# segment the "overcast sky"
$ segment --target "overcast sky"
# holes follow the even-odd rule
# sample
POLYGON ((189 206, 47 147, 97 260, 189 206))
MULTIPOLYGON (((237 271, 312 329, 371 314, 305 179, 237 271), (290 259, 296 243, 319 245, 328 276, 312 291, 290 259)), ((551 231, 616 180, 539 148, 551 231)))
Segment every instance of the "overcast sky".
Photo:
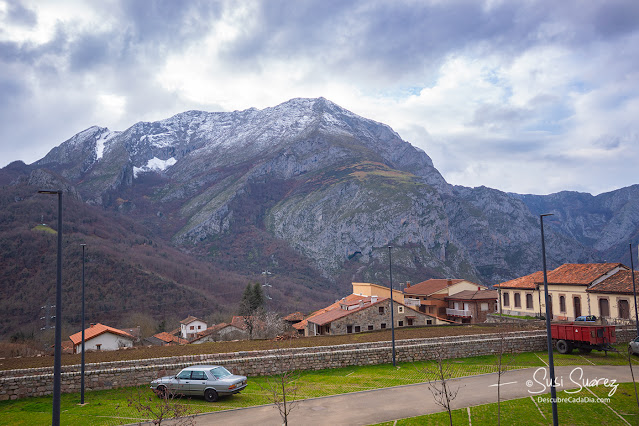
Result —
POLYGON ((121 131, 137 122, 163 119, 186 110, 227 111, 270 107, 295 97, 324 97, 360 115, 390 125, 404 139, 424 150, 449 183, 473 187, 483 185, 511 192, 545 194, 569 189, 596 194, 639 183, 639 1, 592 0, 506 1, 494 0, 372 1, 321 0, 207 1, 36 1, 0 0, 0 167, 18 159, 30 164, 81 130, 96 124, 121 131))

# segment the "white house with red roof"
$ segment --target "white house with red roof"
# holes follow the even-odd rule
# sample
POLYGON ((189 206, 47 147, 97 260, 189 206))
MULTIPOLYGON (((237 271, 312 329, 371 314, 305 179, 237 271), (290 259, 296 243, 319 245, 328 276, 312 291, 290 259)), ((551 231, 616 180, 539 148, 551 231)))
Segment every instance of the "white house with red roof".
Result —
POLYGON ((207 323, 193 316, 189 316, 180 322, 180 337, 184 339, 189 340, 196 337, 197 334, 202 332, 207 329, 207 323))
MULTIPOLYGON (((89 328, 85 329, 85 351, 93 350, 96 351, 115 350, 126 347, 132 347, 135 337, 127 332, 98 323, 92 324, 89 328)), ((70 336, 73 346, 73 353, 81 353, 82 345, 82 333, 81 331, 70 336)))

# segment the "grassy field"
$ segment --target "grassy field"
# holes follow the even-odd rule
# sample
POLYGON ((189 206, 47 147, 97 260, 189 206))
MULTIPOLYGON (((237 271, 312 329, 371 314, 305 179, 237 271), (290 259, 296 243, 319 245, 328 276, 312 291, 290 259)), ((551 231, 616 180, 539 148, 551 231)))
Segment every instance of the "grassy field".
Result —
MULTIPOLYGON (((424 382, 427 378, 423 370, 430 362, 400 363, 397 368, 390 365, 356 366, 327 370, 303 372, 297 383, 298 388, 297 399, 302 399, 424 382)), ((61 422, 66 425, 113 425, 137 422, 148 418, 148 414, 138 412, 130 402, 150 397, 151 404, 161 404, 161 400, 155 397, 147 386, 100 391, 87 392, 85 398, 86 406, 79 406, 80 397, 78 393, 62 395, 61 410, 61 422)), ((250 377, 248 389, 234 396, 220 399, 217 403, 206 403, 202 398, 182 398, 177 402, 186 406, 190 413, 201 413, 260 405, 272 403, 268 392, 262 389, 266 381, 265 377, 250 377)), ((51 396, 0 402, 0 424, 25 425, 47 425, 51 419, 51 396)), ((585 355, 576 354, 555 356, 555 365, 627 365, 627 358, 621 353, 610 353, 606 356, 602 353, 595 352, 585 355)), ((468 358, 451 360, 453 376, 459 377, 496 372, 496 356, 479 356, 468 358)), ((505 355, 503 363, 511 370, 523 368, 544 366, 548 355, 544 352, 505 355)), ((521 401, 521 410, 529 410, 532 400, 521 401)), ((633 402, 635 393, 619 388, 620 395, 630 395, 633 402)), ((455 416, 462 416, 468 423, 468 414, 464 409, 455 416)), ((422 420, 406 420, 407 424, 424 424, 422 420)), ((636 413, 632 408, 632 403, 628 407, 628 414, 636 413)), ((633 356, 633 362, 639 366, 639 358, 633 356)), ((491 416, 477 411, 477 417, 491 416)), ((474 410, 482 410, 476 406, 470 410, 472 417, 474 410)), ((525 424, 548 424, 540 419, 538 423, 525 424)), ((601 409, 600 404, 584 404, 597 406, 601 409)), ((607 424, 615 424, 612 418, 607 424)), ((566 422, 561 424, 583 424, 566 422)), ((488 411, 494 408, 481 408, 488 411)), ((433 422, 439 418, 435 415, 433 422)), ((624 404, 620 409, 625 411, 624 404)), ((625 396, 619 400, 627 400, 625 396)), ((518 424, 507 422, 503 424, 518 424)))
MULTIPOLYGON (((617 392, 606 404, 599 402, 591 401, 597 398, 606 398, 608 390, 602 386, 589 388, 592 392, 582 396, 582 398, 590 398, 588 402, 558 402, 558 410, 559 425, 588 426, 598 424, 603 424, 607 426, 626 425, 639 425, 639 409, 636 402, 632 383, 624 383, 619 385, 617 392)), ((531 397, 506 401, 501 402, 501 422, 505 425, 545 425, 552 424, 552 408, 550 402, 539 401, 539 397, 531 397)), ((451 413, 454 425, 492 426, 497 424, 497 404, 495 403, 455 410, 451 413)), ((392 422, 381 423, 376 426, 387 426, 448 425, 449 420, 447 411, 434 414, 399 420, 392 422)), ((556 396, 565 400, 576 396, 560 391, 556 396)), ((551 397, 547 394, 541 397, 545 400, 551 397)))

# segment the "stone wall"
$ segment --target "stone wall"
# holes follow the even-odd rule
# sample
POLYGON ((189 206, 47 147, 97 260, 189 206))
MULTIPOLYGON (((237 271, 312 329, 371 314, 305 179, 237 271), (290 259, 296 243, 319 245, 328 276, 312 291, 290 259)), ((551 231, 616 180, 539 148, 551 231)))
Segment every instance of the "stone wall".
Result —
MULTIPOLYGON (((314 370, 359 365, 392 363, 391 341, 369 343, 260 351, 197 355, 90 364, 85 365, 85 390, 98 390, 147 384, 155 378, 176 373, 182 368, 195 364, 217 364, 225 366, 234 373, 250 376, 267 375, 289 370, 314 370)), ((437 352, 448 358, 457 358, 495 353, 501 337, 497 334, 482 334, 480 335, 456 336, 440 338, 400 340, 396 342, 396 358, 398 362, 405 362, 432 359, 437 352)), ((14 399, 52 394, 53 368, 43 368, 0 371, 0 400, 14 399)), ((505 351, 520 352, 545 350, 546 346, 545 331, 536 330, 504 333, 505 351)), ((80 365, 62 366, 62 392, 80 392, 80 365)))

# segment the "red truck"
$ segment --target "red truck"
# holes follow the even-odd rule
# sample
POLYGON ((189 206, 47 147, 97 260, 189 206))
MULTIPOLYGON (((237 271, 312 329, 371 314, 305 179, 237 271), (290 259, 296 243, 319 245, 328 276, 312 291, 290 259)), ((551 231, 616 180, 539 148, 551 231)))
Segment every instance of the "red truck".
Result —
POLYGON ((551 323, 551 338, 556 341, 556 347, 559 353, 564 354, 571 353, 574 348, 578 348, 581 353, 590 353, 593 349, 605 351, 616 351, 611 345, 616 342, 615 325, 588 324, 581 322, 570 322, 568 323, 551 323))

